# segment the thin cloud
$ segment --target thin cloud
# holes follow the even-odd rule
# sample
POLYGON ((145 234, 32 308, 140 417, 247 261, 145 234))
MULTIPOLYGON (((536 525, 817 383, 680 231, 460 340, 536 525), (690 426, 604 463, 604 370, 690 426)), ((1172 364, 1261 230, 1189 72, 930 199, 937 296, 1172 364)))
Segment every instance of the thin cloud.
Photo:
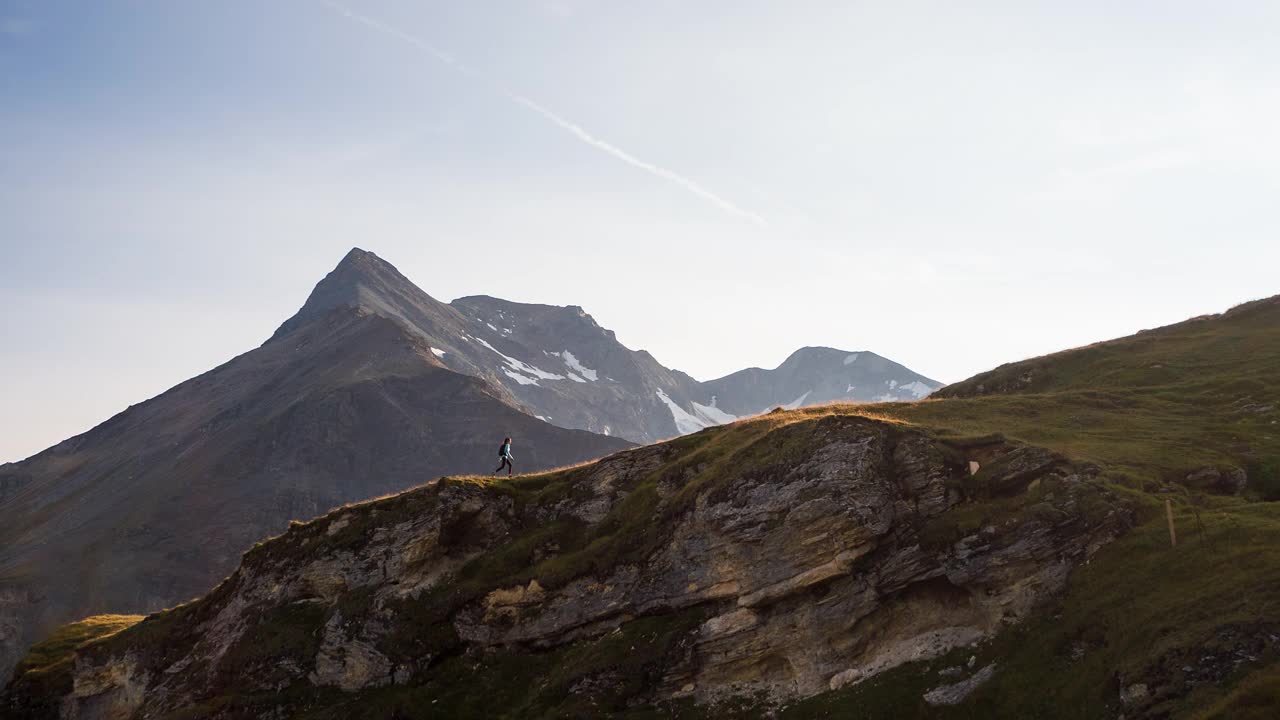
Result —
POLYGON ((643 160, 620 148, 595 136, 581 126, 534 100, 488 80, 483 73, 460 62, 453 56, 422 39, 374 18, 354 12, 348 8, 331 0, 320 0, 323 4, 346 18, 413 45, 461 74, 483 81, 509 100, 534 112, 587 145, 597 149, 631 166, 674 184, 730 214, 747 220, 758 225, 767 225, 766 220, 758 214, 742 208, 696 182, 673 171, 643 160))

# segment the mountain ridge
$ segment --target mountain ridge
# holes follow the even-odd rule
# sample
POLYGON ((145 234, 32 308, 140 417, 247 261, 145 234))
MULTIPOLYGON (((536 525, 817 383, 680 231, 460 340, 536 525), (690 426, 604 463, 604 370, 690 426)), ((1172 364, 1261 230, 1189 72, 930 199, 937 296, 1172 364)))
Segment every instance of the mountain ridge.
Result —
MULTIPOLYGON (((516 302, 485 295, 464 296, 445 304, 429 295, 377 254, 354 247, 313 292, 295 318, 306 318, 319 308, 351 303, 395 319, 426 340, 449 369, 483 378, 509 393, 514 402, 536 416, 559 426, 624 437, 634 442, 651 442, 771 409, 836 401, 885 401, 919 399, 941 384, 870 352, 861 366, 846 367, 825 357, 823 348, 801 348, 776 369, 743 371, 702 383, 683 372, 663 366, 650 352, 623 347, 612 330, 603 327, 581 307, 516 302)), ((296 319, 283 323, 273 339, 286 336, 296 319)))

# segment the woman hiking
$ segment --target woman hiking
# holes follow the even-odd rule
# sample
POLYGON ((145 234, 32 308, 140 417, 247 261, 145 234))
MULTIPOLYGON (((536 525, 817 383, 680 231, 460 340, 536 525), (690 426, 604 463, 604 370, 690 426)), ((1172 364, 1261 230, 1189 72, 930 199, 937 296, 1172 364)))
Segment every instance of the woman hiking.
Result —
POLYGON ((499 466, 494 472, 495 475, 499 474, 504 467, 506 468, 509 476, 511 476, 513 467, 512 463, 513 457, 511 453, 511 447, 512 441, 510 437, 506 437, 503 442, 499 451, 499 455, 501 462, 499 466))

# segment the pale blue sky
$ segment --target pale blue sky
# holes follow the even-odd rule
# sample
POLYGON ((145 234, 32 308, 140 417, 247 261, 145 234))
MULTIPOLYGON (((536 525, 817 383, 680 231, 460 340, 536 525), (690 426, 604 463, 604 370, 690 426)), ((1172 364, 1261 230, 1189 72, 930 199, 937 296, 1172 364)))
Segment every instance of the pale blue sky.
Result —
POLYGON ((995 364, 1118 335, 1280 292, 1276 199, 1280 184, 1279 4, 1266 2, 882 3, 829 2, 347 2, 348 14, 316 0, 185 2, 0 1, 0 461, 23 458, 262 342, 353 244, 375 251, 440 300, 483 293, 524 301, 582 305, 627 344, 704 380, 750 365, 773 366, 802 344, 874 350, 942 381, 955 381, 995 364))

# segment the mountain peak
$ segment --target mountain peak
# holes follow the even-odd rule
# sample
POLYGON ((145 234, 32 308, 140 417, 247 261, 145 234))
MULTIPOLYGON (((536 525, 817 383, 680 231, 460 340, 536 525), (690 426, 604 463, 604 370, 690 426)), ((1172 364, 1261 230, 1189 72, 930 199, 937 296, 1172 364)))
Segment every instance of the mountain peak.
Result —
POLYGON ((361 285, 372 287, 389 281, 408 283, 409 281, 390 263, 374 253, 354 246, 317 287, 318 291, 321 285, 342 286, 361 285))
POLYGON ((789 366, 799 362, 843 362, 864 354, 870 356, 875 355, 866 351, 849 351, 823 346, 805 346, 795 351, 783 362, 783 366, 789 366))
POLYGON ((429 305, 438 303, 399 272, 393 265, 372 252, 354 246, 342 259, 316 286, 299 312, 280 326, 269 342, 290 333, 303 324, 336 308, 347 307, 367 310, 383 316, 402 317, 401 307, 406 301, 429 305))
POLYGON ((345 269, 357 269, 370 270, 383 266, 395 269, 388 262, 382 259, 374 253, 354 246, 342 259, 335 268, 335 272, 345 269))

